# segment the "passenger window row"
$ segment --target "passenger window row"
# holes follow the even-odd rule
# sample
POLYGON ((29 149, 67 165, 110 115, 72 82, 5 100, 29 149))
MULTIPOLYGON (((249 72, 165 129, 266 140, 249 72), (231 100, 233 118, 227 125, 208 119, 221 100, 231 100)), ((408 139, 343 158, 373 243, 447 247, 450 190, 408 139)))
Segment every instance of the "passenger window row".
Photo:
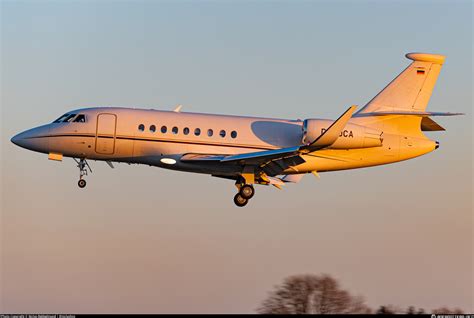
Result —
MULTIPOLYGON (((179 128, 175 126, 171 128, 171 133, 175 135, 179 133, 179 128)), ((201 134, 201 129, 199 128, 195 128, 194 131, 194 135, 196 136, 200 136, 201 134)), ((160 130, 160 132, 164 134, 168 132, 168 127, 166 126, 162 126, 160 130)), ((190 129, 186 126, 182 131, 184 135, 188 135, 190 133, 190 129)), ((138 127, 138 131, 144 132, 145 130, 145 125, 141 123, 138 127)), ((149 132, 155 133, 156 131, 156 126, 152 124, 149 128, 149 132)), ((226 137, 226 131, 224 130, 220 130, 219 135, 219 136, 223 138, 226 137)), ((237 131, 231 131, 230 135, 232 139, 237 137, 237 131)), ((214 133, 212 129, 208 129, 207 132, 207 136, 212 137, 214 133)))

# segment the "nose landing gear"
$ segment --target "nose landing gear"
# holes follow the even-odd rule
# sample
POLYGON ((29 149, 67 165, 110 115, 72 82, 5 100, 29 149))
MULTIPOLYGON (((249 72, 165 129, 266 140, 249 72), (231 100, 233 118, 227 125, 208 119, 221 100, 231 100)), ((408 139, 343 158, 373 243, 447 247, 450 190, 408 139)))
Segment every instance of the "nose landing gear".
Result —
POLYGON ((78 182, 78 186, 81 188, 84 188, 86 185, 86 180, 82 179, 81 178, 78 182))
POLYGON ((87 185, 86 180, 82 179, 88 174, 87 168, 92 174, 92 171, 90 167, 85 158, 81 158, 78 160, 74 158, 73 158, 77 164, 77 166, 79 169, 79 177, 78 186, 81 188, 83 188, 87 185))

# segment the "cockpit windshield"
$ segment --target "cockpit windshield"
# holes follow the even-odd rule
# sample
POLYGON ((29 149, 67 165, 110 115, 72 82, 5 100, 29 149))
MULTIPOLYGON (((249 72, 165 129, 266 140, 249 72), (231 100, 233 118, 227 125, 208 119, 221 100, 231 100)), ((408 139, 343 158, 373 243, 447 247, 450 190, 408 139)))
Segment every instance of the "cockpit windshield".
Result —
POLYGON ((76 122, 82 123, 86 122, 86 116, 83 114, 70 114, 68 113, 63 115, 54 121, 53 123, 57 123, 76 122))
POLYGON ((54 123, 58 123, 62 122, 65 118, 69 116, 69 114, 65 114, 63 115, 54 121, 52 122, 54 123))

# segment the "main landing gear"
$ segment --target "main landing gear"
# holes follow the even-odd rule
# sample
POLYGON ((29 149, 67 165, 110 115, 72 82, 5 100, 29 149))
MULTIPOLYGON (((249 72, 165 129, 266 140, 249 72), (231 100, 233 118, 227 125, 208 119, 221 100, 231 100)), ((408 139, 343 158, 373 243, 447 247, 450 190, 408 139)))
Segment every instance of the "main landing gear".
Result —
POLYGON ((79 169, 79 177, 78 186, 81 188, 83 188, 87 185, 86 180, 82 179, 88 174, 87 168, 92 174, 92 171, 89 165, 86 160, 87 159, 82 158, 78 160, 74 158, 73 158, 76 162, 79 169))
POLYGON ((239 190, 239 191, 234 197, 234 202, 238 207, 242 207, 246 205, 250 199, 254 196, 255 192, 254 187, 250 184, 243 184, 237 183, 236 185, 239 190))

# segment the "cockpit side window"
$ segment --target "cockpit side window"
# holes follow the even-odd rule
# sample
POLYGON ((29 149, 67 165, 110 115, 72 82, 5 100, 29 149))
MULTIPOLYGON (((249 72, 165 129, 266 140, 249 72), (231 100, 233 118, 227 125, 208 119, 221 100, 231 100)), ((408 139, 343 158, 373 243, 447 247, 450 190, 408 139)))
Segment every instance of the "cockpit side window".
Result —
POLYGON ((86 122, 86 118, 84 114, 80 114, 72 121, 74 122, 78 122, 82 123, 86 122))
POLYGON ((76 114, 70 114, 69 116, 65 118, 62 122, 72 122, 72 121, 76 116, 76 114))

